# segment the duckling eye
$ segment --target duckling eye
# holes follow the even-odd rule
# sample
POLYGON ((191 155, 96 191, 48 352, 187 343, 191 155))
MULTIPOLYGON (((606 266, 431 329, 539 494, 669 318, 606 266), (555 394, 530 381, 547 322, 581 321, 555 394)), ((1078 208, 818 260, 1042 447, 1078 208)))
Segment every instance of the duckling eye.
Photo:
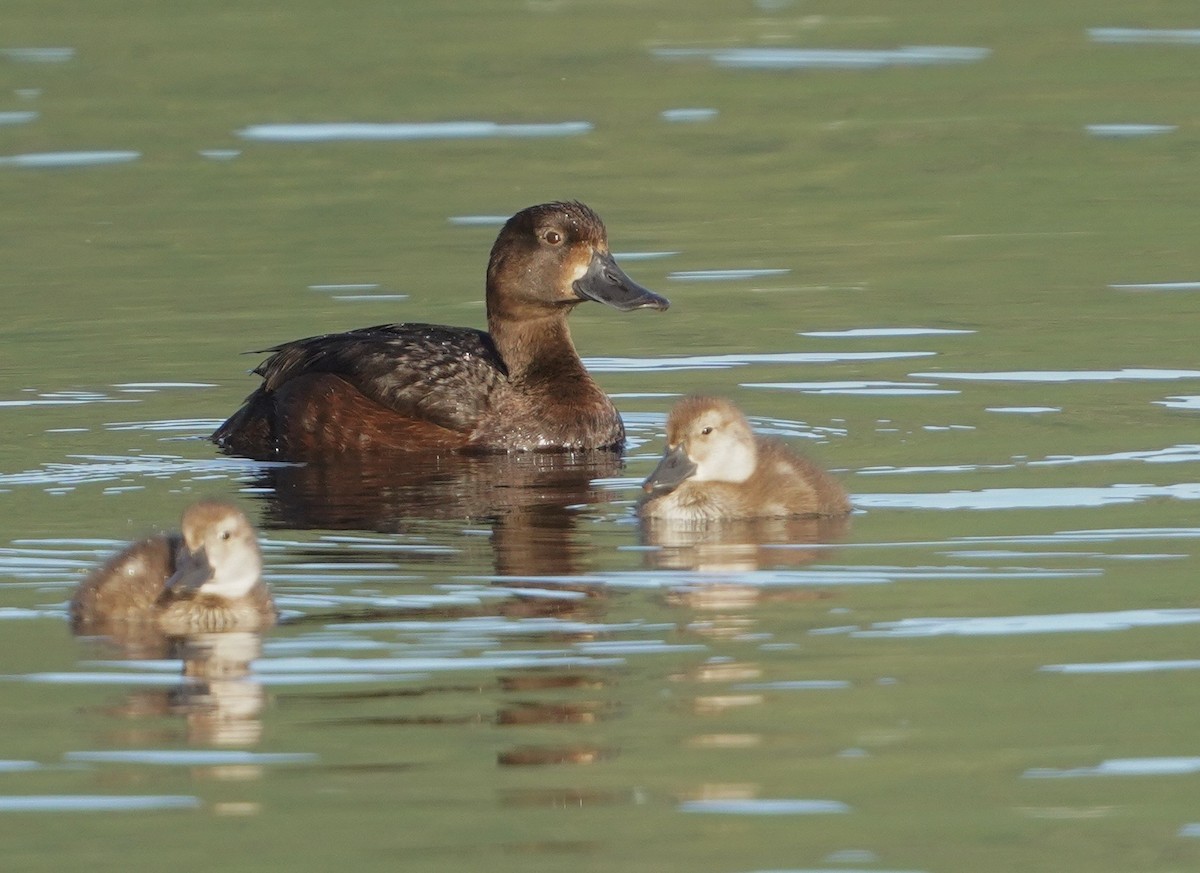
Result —
POLYGON ((231 531, 227 530, 222 530, 219 537, 223 540, 228 540, 232 537, 231 531))
POLYGON ((713 426, 707 426, 702 428, 700 432, 701 436, 707 436, 713 432, 713 426))
POLYGON ((563 241, 563 237, 561 233, 555 230, 548 230, 543 233, 543 238, 545 242, 551 245, 557 246, 563 241))

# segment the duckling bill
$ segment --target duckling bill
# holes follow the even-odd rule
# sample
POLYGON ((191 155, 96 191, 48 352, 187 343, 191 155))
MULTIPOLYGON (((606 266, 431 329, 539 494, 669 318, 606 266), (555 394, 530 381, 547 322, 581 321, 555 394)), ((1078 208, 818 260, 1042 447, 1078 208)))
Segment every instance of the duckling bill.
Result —
POLYGON ((623 448, 626 430, 613 404, 587 372, 573 344, 566 318, 578 304, 592 300, 622 311, 669 308, 667 299, 635 283, 618 265, 609 250, 606 227, 595 212, 580 202, 554 202, 526 208, 507 221, 492 247, 486 276, 487 331, 417 323, 389 324, 296 340, 264 350, 272 354, 255 371, 263 382, 211 438, 227 451, 252 457, 300 459, 337 453, 381 451, 560 451, 623 448))
POLYGON ((128 546, 90 574, 77 588, 70 605, 71 627, 76 634, 123 637, 129 625, 150 625, 171 636, 224 631, 260 631, 275 623, 277 615, 270 592, 262 578, 262 560, 254 529, 244 514, 231 504, 217 501, 199 501, 188 508, 182 516, 180 532, 151 537, 128 546))
POLYGON ((832 476, 779 441, 755 435, 744 415, 728 400, 712 397, 689 397, 676 404, 667 420, 667 447, 657 467, 643 483, 644 497, 638 509, 642 516, 653 519, 688 521, 790 516, 838 516, 847 514, 852 507, 844 490, 832 476))

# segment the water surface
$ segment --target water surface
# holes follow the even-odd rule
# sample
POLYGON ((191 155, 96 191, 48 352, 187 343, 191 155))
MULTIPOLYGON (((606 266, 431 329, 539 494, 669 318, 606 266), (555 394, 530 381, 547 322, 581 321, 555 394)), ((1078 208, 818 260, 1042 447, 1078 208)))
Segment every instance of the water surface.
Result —
POLYGON ((1200 867, 1194 710, 1198 482, 1195 316, 1195 13, 1179 4, 1020 2, 989 8, 687 3, 356 4, 154 6, 10 0, 0 36, 0 174, 6 362, 0 385, 0 686, 0 831, 12 870, 278 869, 749 871, 1172 871, 1200 867), (483 271, 498 224, 524 205, 578 197, 605 216, 616 256, 636 280, 672 298, 669 313, 624 313, 583 305, 571 317, 576 345, 627 420, 627 455, 288 465, 221 456, 205 438, 254 386, 255 349, 318 333, 404 320, 483 325, 483 271), (179 648, 140 638, 124 648, 69 636, 65 606, 81 575, 125 541, 170 526, 197 496, 235 499, 260 526, 269 577, 286 621, 264 638, 216 635, 179 648), (849 524, 747 523, 700 531, 643 528, 633 510, 674 398, 694 391, 732 396, 759 430, 785 440, 835 471, 857 503, 849 524))

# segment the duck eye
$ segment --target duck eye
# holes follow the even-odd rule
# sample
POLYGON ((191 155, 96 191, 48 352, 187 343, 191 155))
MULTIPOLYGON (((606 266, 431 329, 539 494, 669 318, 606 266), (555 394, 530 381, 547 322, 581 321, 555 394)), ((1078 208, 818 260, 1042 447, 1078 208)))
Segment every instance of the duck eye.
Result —
POLYGON ((221 540, 226 540, 230 539, 232 535, 230 530, 222 530, 220 536, 221 540))
POLYGON ((702 428, 700 432, 702 436, 707 436, 713 432, 713 426, 707 426, 702 428))
POLYGON ((563 241, 563 237, 561 233, 555 230, 548 230, 543 233, 543 238, 545 242, 551 245, 557 246, 563 241))

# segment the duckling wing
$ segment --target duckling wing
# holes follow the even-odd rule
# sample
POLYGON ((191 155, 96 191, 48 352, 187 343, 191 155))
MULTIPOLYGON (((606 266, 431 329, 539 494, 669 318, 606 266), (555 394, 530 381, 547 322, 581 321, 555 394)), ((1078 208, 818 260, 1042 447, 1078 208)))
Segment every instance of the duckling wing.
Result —
POLYGON ((369 398, 403 416, 427 421, 457 431, 468 431, 487 408, 492 392, 508 379, 506 369, 488 333, 472 329, 413 323, 376 326, 297 340, 259 351, 274 353, 254 370, 263 377, 262 390, 273 392, 290 380, 304 375, 323 373, 339 376, 369 398))

